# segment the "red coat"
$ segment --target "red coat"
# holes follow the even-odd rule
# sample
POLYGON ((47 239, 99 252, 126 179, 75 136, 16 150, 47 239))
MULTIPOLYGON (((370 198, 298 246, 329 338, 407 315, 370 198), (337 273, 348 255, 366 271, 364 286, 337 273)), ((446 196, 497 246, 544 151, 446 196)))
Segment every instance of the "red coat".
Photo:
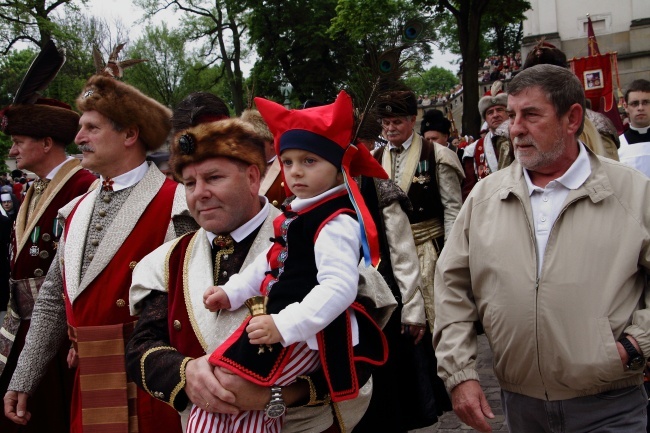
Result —
MULTIPOLYGON (((131 273, 137 262, 164 242, 170 220, 171 213, 175 192, 178 184, 166 179, 158 191, 151 191, 151 200, 106 267, 80 293, 73 293, 72 302, 65 274, 65 265, 63 274, 65 300, 68 322, 74 329, 71 334, 79 337, 79 361, 71 410, 71 432, 83 432, 84 417, 96 407, 100 409, 114 401, 113 406, 124 408, 128 401, 129 432, 137 428, 138 433, 181 432, 180 418, 177 412, 162 402, 152 397, 131 382, 124 390, 118 387, 103 392, 102 397, 97 397, 97 391, 83 387, 80 377, 90 374, 122 374, 124 370, 124 345, 137 318, 130 316, 128 305, 128 295, 131 282, 131 273), (113 340, 104 338, 109 333, 116 331, 121 340, 113 346, 114 352, 86 355, 83 347, 106 344, 113 340), (89 336, 82 346, 82 334, 89 336), (137 414, 137 427, 132 423, 137 414), (106 367, 97 371, 105 363, 106 367)), ((79 201, 66 220, 65 235, 68 240, 68 231, 74 224, 75 214, 83 200, 92 199, 92 195, 79 201)), ((93 432, 113 432, 110 421, 106 420, 104 424, 94 426, 93 432)), ((101 418, 101 412, 96 415, 101 418)))

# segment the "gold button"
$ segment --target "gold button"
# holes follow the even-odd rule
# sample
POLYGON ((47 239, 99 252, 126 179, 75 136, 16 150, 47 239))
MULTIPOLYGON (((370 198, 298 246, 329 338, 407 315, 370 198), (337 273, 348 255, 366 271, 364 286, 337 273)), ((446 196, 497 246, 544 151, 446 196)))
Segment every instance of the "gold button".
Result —
POLYGON ((98 212, 99 216, 101 217, 105 217, 106 215, 106 211, 102 210, 98 212))
POLYGON ((281 182, 281 187, 285 188, 284 187, 284 184, 285 186, 284 182, 281 182))
POLYGON ((97 231, 101 231, 103 228, 103 226, 99 224, 98 223, 95 227, 95 228, 97 231))
POLYGON ((419 211, 422 212, 425 210, 423 208, 419 208, 419 211))
POLYGON ((222 260, 227 260, 229 259, 229 255, 227 254, 225 254, 222 258, 224 259, 222 260))
POLYGON ((96 240, 92 240, 91 243, 93 246, 97 246, 99 245, 99 241, 95 239, 96 240))
POLYGON ((46 233, 45 232, 42 236, 43 241, 48 242, 52 239, 51 238, 50 234, 46 233))
POLYGON ((46 259, 49 258, 49 252, 45 250, 41 250, 43 251, 40 251, 39 255, 42 259, 46 259))
POLYGON ((126 306, 126 303, 124 299, 118 299, 116 302, 117 307, 119 307, 121 308, 126 306))
POLYGON ((277 200, 273 200, 272 203, 273 206, 276 207, 278 206, 278 202, 277 200))
POLYGON ((131 261, 129 264, 129 268, 133 271, 137 264, 137 261, 131 261))
POLYGON ((39 277, 43 276, 44 272, 42 269, 38 268, 37 267, 34 271, 34 275, 37 277, 39 277))
POLYGON ((228 275, 227 271, 223 271, 222 274, 223 277, 226 277, 228 275))
POLYGON ((110 203, 111 199, 111 197, 107 195, 102 198, 102 200, 106 203, 110 203))
POLYGON ((173 328, 177 331, 180 331, 182 327, 181 322, 178 320, 174 320, 173 324, 173 328))

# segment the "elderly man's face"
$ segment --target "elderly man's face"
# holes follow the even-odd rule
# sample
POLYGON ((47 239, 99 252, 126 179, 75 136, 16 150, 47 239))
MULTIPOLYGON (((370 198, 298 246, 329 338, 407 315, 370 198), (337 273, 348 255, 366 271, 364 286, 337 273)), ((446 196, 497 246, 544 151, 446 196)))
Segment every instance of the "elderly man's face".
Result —
POLYGON ((256 215, 260 209, 258 194, 260 183, 259 169, 255 166, 237 162, 229 158, 218 157, 187 165, 182 171, 182 182, 185 188, 187 202, 190 212, 200 226, 209 232, 225 234, 229 233, 242 225, 256 215))
POLYGON ((75 138, 75 142, 83 153, 82 166, 87 169, 108 177, 114 177, 116 169, 119 170, 121 162, 119 157, 123 152, 126 139, 126 131, 116 131, 108 118, 96 111, 87 111, 82 114, 79 123, 80 129, 75 138))
POLYGON ((563 167, 566 163, 568 150, 572 144, 577 148, 577 143, 569 127, 568 113, 558 118, 554 107, 548 100, 543 91, 538 87, 533 87, 525 90, 516 95, 508 95, 508 110, 510 118, 510 136, 513 143, 515 156, 522 166, 531 171, 552 172, 556 168, 563 167))
POLYGON ((412 135, 414 126, 416 122, 416 116, 408 116, 404 117, 383 118, 382 123, 383 135, 392 145, 400 147, 412 135))

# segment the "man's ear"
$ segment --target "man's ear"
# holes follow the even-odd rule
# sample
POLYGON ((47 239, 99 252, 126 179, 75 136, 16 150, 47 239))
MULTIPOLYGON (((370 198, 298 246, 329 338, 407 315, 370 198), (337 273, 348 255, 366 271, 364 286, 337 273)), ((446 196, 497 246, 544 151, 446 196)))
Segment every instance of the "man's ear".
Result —
POLYGON ((45 153, 47 153, 52 149, 55 144, 52 138, 50 137, 46 137, 44 138, 43 139, 43 148, 45 153))
POLYGON ((568 123, 567 125, 568 129, 567 133, 574 136, 579 129, 583 122, 584 115, 584 111, 581 105, 575 102, 569 109, 566 115, 567 117, 568 123))
POLYGON ((138 142, 139 134, 139 129, 136 125, 132 125, 132 126, 127 127, 122 131, 125 135, 125 140, 124 144, 128 147, 133 145, 138 142))

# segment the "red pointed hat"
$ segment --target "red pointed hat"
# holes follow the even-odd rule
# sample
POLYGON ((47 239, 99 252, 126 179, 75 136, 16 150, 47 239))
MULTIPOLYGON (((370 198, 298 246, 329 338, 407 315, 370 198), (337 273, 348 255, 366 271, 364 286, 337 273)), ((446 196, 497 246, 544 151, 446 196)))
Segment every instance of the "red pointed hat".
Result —
POLYGON ((338 168, 343 168, 344 160, 351 176, 365 175, 371 177, 388 178, 387 174, 364 146, 351 146, 350 142, 353 136, 354 114, 352 101, 350 97, 345 91, 341 91, 334 103, 300 110, 288 110, 280 104, 261 98, 255 98, 256 105, 274 137, 275 150, 278 156, 285 150, 295 148, 309 151, 323 157, 338 168), (343 156, 349 151, 353 154, 343 156))
MULTIPOLYGON (((276 153, 279 157, 283 151, 289 149, 302 149, 323 157, 342 171, 348 193, 357 213, 362 233, 362 242, 366 264, 378 265, 379 259, 379 249, 376 227, 362 197, 357 184, 351 177, 362 175, 370 177, 389 178, 384 169, 372 156, 365 146, 352 144, 354 121, 354 112, 351 98, 345 91, 341 91, 334 103, 301 110, 288 110, 280 104, 261 98, 255 98, 255 104, 273 134, 276 153)), ((291 194, 285 183, 287 195, 291 194)))

